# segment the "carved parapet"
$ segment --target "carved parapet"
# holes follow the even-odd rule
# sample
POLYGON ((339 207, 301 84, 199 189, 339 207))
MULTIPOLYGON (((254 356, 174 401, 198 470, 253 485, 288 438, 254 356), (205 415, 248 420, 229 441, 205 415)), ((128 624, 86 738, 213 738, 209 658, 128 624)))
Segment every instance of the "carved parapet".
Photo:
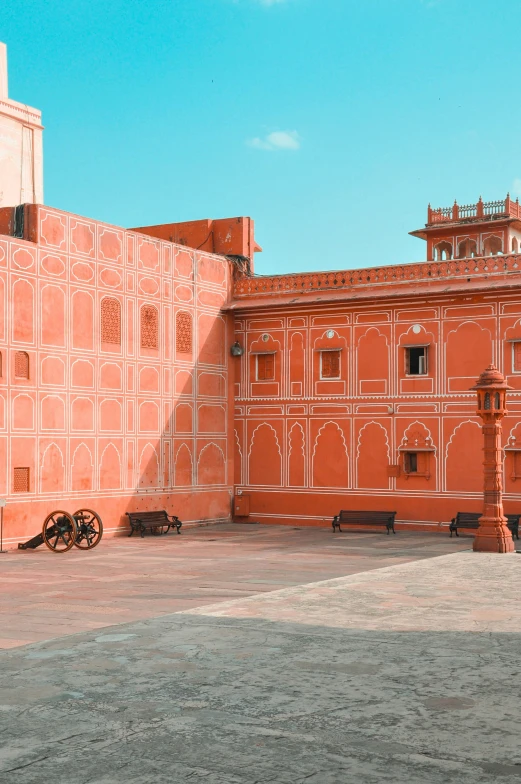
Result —
POLYGON ((515 254, 416 263, 393 266, 374 267, 365 269, 266 276, 250 276, 237 272, 234 282, 234 297, 239 299, 261 295, 314 292, 328 290, 350 289, 354 287, 366 287, 370 285, 396 284, 411 281, 428 281, 459 278, 470 278, 477 276, 521 272, 521 259, 515 254))
POLYGON ((463 220, 467 222, 474 220, 482 220, 492 217, 520 217, 520 212, 519 199, 513 201, 508 193, 505 199, 483 202, 481 196, 477 202, 472 204, 458 205, 456 201, 452 207, 447 207, 433 208, 428 205, 427 226, 440 223, 463 220))

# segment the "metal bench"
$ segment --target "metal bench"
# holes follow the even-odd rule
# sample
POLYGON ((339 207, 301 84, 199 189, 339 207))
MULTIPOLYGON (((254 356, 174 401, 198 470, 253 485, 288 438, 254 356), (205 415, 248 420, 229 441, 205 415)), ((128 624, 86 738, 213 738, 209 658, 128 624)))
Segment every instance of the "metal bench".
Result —
MULTIPOLYGON (((479 528, 479 520, 483 513, 476 513, 458 512, 456 516, 451 521, 449 528, 451 539, 454 532, 459 537, 458 528, 475 530, 479 528)), ((508 527, 512 534, 512 538, 519 539, 519 519, 521 515, 517 514, 510 514, 506 515, 508 527)))
POLYGON ((341 532, 341 525, 360 526, 379 526, 386 527, 388 536, 391 530, 395 534, 394 524, 395 520, 396 512, 382 511, 361 511, 341 510, 333 519, 332 524, 334 534, 337 528, 341 532))
POLYGON ((168 533, 170 528, 176 528, 179 535, 182 523, 177 516, 168 514, 165 510, 155 511, 127 512, 131 528, 129 537, 133 535, 134 531, 139 532, 143 538, 147 529, 154 533, 168 533))

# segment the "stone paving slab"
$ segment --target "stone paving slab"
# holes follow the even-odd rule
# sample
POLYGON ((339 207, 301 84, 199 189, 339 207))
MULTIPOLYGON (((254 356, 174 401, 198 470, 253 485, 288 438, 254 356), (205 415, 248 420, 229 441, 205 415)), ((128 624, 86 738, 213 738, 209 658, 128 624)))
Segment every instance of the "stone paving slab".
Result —
POLYGON ((239 596, 249 596, 281 588, 338 577, 395 563, 427 558, 468 548, 472 541, 468 538, 450 539, 449 535, 402 532, 392 537, 379 533, 352 532, 333 535, 331 530, 315 528, 292 528, 287 526, 223 524, 186 530, 180 535, 139 538, 108 538, 91 552, 81 552, 74 548, 69 553, 58 555, 43 547, 33 551, 12 551, 0 557, 0 578, 2 586, 0 609, 0 648, 7 648, 115 624, 164 615, 239 596))
POLYGON ((191 615, 242 618, 258 618, 309 625, 326 625, 331 628, 406 631, 438 631, 521 632, 521 614, 517 605, 517 587, 521 581, 521 556, 517 552, 501 555, 468 551, 435 558, 389 567, 313 584, 297 586, 252 598, 238 599, 192 610, 191 615))
POLYGON ((151 784, 203 780, 211 784, 343 784, 347 783, 484 784, 521 781, 521 746, 518 741, 520 698, 517 676, 521 629, 514 612, 521 558, 516 555, 494 556, 463 552, 428 560, 407 563, 215 605, 26 646, 0 654, 0 775, 11 784, 151 784))

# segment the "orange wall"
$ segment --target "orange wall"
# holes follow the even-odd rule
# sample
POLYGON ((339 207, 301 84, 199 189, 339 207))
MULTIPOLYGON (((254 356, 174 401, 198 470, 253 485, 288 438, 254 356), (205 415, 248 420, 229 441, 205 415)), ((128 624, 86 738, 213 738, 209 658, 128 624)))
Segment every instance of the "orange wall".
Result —
POLYGON ((229 519, 234 488, 251 497, 251 520, 327 526, 339 508, 396 509, 398 522, 413 526, 438 526, 459 511, 481 509, 481 430, 470 388, 490 361, 494 361, 513 387, 504 424, 506 511, 518 510, 521 497, 521 409, 521 374, 512 370, 512 340, 521 340, 521 266, 516 255, 458 261, 266 278, 232 277, 232 263, 222 257, 44 207, 31 206, 26 215, 27 241, 0 235, 0 496, 6 496, 5 537, 12 543, 35 534, 50 510, 91 507, 100 513, 109 532, 126 526, 125 511, 165 507, 187 521, 229 519), (101 303, 110 296, 121 306, 121 344, 110 343, 101 331, 101 303), (419 378, 406 375, 405 349, 415 345, 429 345, 428 374, 419 378), (320 349, 339 349, 341 374, 335 381, 320 378, 320 349), (157 308, 157 347, 143 344, 140 322, 142 306, 157 308), (413 443, 424 455, 422 476, 405 476, 402 451, 413 443), (269 351, 275 356, 275 379, 261 382, 255 377, 256 353, 269 351), (30 468, 29 492, 14 492, 14 468, 30 468), (16 377, 15 356, 21 350, 29 355, 30 378, 16 377), (192 348, 186 354, 186 336, 176 321, 183 313, 192 323, 192 348), (231 358, 228 346, 236 339, 246 348, 242 358, 231 358))
MULTIPOLYGON (((244 357, 235 360, 235 484, 251 500, 251 519, 298 524, 328 524, 340 508, 396 510, 398 519, 412 526, 434 525, 451 520, 458 510, 480 510, 482 502, 482 436, 473 393, 468 392, 486 366, 493 360, 516 391, 509 394, 509 415, 504 422, 504 445, 521 447, 521 374, 513 372, 511 339, 521 340, 521 297, 513 291, 487 295, 434 297, 422 299, 374 300, 365 304, 321 303, 291 307, 278 305, 274 296, 272 309, 253 310, 245 301, 235 316, 236 339, 245 347, 244 357), (405 346, 428 345, 429 359, 427 376, 406 376, 405 346), (319 348, 341 348, 341 379, 320 380, 319 348), (275 381, 256 381, 254 354, 261 347, 275 352, 275 381), (406 476, 403 471, 403 449, 414 444, 424 452, 427 469, 422 476, 406 476), (392 466, 401 465, 400 476, 392 476, 392 466)), ((521 510, 521 477, 514 478, 514 452, 507 451, 505 459, 506 511, 521 510)))
POLYGON ((231 267, 227 259, 43 207, 31 208, 32 242, 0 236, 0 496, 7 497, 4 537, 11 543, 39 532, 46 513, 59 507, 71 512, 85 505, 99 512, 108 531, 127 525, 124 512, 144 508, 166 508, 184 521, 229 519, 233 468, 228 445, 231 412, 227 343, 227 317, 220 312, 229 297, 231 267), (106 296, 117 299, 121 308, 122 345, 102 341, 100 314, 102 301, 106 296), (158 348, 142 346, 139 315, 144 304, 158 308, 158 348), (176 344, 176 317, 179 312, 187 313, 193 325, 192 353, 180 353, 176 344), (14 468, 30 468, 30 492, 14 492, 14 468), (15 353, 23 350, 29 355, 30 379, 15 377, 15 353))

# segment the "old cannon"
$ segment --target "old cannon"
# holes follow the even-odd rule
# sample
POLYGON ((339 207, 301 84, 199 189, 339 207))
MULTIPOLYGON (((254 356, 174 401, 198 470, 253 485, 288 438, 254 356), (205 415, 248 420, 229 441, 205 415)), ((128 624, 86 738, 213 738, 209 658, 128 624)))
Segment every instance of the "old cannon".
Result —
POLYGON ((91 549, 100 543, 103 533, 103 522, 97 513, 89 509, 80 509, 72 515, 62 510, 55 511, 48 515, 43 524, 41 533, 24 543, 19 543, 18 548, 23 550, 28 549, 34 549, 45 543, 47 547, 55 552, 60 553, 66 552, 75 546, 81 549, 91 549))

